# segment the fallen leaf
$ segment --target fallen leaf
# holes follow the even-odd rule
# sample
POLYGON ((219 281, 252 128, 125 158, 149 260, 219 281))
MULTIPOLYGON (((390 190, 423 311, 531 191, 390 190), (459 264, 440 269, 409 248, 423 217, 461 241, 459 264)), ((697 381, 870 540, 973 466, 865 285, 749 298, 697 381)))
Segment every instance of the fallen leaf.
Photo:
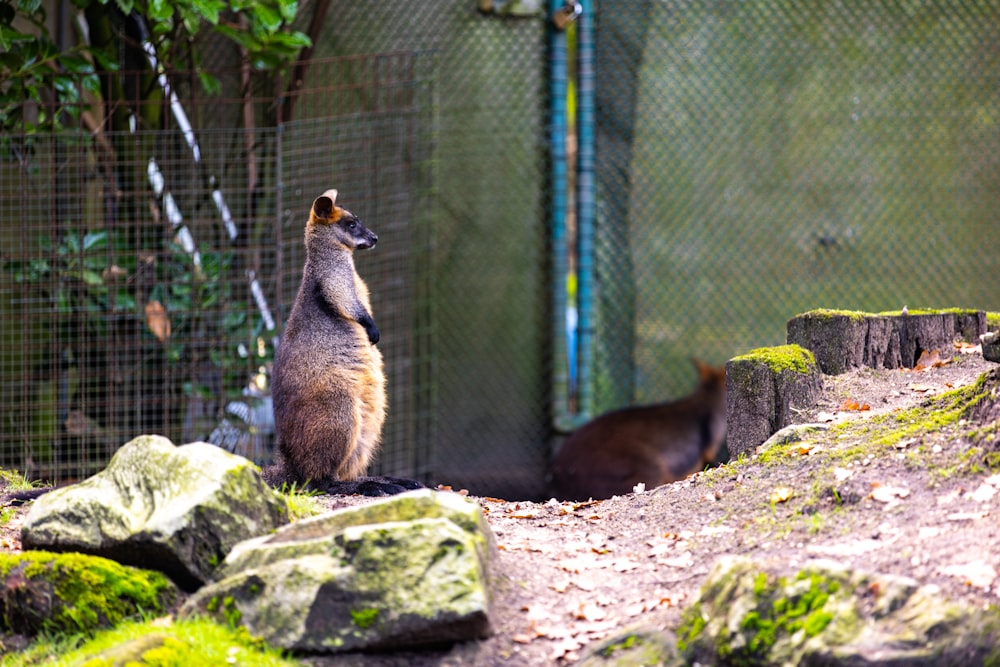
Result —
POLYGON ((169 317, 163 304, 156 300, 147 303, 144 308, 147 326, 153 335, 161 342, 165 342, 171 336, 171 323, 169 317))
POLYGON ((950 359, 941 359, 939 351, 935 350, 924 350, 921 354, 913 368, 914 371, 925 371, 933 368, 942 366, 950 362, 950 359))
POLYGON ((955 489, 948 492, 943 495, 936 498, 936 505, 942 505, 949 504, 953 502, 958 499, 962 492, 962 489, 955 489))
POLYGON ((989 511, 982 511, 980 512, 963 512, 953 513, 946 516, 947 521, 977 521, 989 516, 989 511))
POLYGON ((580 605, 576 610, 573 615, 576 620, 597 621, 605 619, 607 615, 606 611, 595 604, 591 603, 586 603, 580 605))
POLYGON ((993 566, 982 560, 978 560, 963 564, 959 564, 937 568, 938 573, 959 578, 964 580, 965 585, 985 589, 989 589, 997 575, 997 573, 993 566))
POLYGON ((867 411, 871 409, 869 403, 862 404, 854 400, 849 398, 841 405, 840 409, 843 411, 867 411))
POLYGON ((772 490, 770 498, 771 504, 783 503, 793 497, 794 491, 789 487, 778 487, 772 490))
POLYGON ((932 385, 915 383, 908 384, 908 388, 912 391, 923 393, 932 391, 936 388, 932 385))
POLYGON ((689 552, 684 552, 679 556, 671 558, 661 558, 657 560, 657 564, 680 569, 685 569, 690 567, 693 565, 694 561, 693 555, 689 552))
POLYGON ((988 484, 981 484, 976 490, 969 495, 970 499, 976 502, 982 503, 990 501, 997 493, 996 487, 988 484))
POLYGON ((982 350, 981 344, 974 344, 964 341, 956 341, 954 345, 957 351, 962 354, 981 354, 982 350))
POLYGON ((872 489, 870 493, 870 498, 879 502, 888 503, 896 502, 899 499, 904 498, 910 494, 908 489, 900 487, 895 487, 884 485, 879 485, 872 489))
POLYGON ((893 447, 897 449, 904 449, 917 442, 917 438, 911 438, 906 440, 900 441, 894 444, 893 447))
POLYGON ((638 564, 628 559, 620 559, 622 560, 615 561, 612 566, 615 571, 620 573, 623 572, 630 571, 637 568, 638 564))

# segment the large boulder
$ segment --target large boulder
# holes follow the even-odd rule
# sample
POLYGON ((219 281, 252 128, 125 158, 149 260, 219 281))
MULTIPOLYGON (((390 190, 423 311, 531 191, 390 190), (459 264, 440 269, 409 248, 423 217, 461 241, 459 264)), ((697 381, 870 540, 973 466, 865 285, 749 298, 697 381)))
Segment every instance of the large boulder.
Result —
POLYGON ((286 504, 261 480, 258 469, 251 462, 208 443, 194 443, 178 447, 161 436, 141 436, 120 447, 105 470, 80 483, 51 491, 35 501, 22 526, 23 548, 64 552, 73 551, 106 557, 125 564, 159 570, 172 578, 182 588, 190 592, 206 581, 236 543, 269 532, 288 521, 286 504))
POLYGON ((489 563, 495 552, 492 534, 477 504, 456 494, 419 490, 297 522, 266 536, 236 546, 218 572, 220 580, 201 589, 184 604, 182 615, 210 615, 241 626, 273 645, 296 651, 335 652, 371 649, 383 650, 481 638, 489 635, 489 563))
POLYGON ((744 557, 729 557, 720 561, 709 575, 698 598, 686 612, 677 633, 685 664, 838 665, 982 665, 995 658, 997 642, 1000 638, 1000 614, 944 599, 936 586, 922 585, 907 577, 850 570, 832 561, 811 561, 798 571, 782 572, 744 557))

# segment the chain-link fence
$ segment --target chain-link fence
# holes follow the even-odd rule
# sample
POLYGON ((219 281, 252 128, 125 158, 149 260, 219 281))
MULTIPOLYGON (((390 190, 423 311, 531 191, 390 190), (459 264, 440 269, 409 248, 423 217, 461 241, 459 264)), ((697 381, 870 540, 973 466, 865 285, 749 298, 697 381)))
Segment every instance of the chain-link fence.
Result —
POLYGON ((601 2, 598 51, 599 165, 605 295, 629 294, 630 314, 612 300, 604 322, 633 318, 634 327, 601 328, 603 346, 634 364, 634 394, 605 395, 611 402, 646 401, 683 393, 693 382, 689 355, 720 362, 754 347, 782 343, 786 319, 807 309, 829 307, 881 311, 907 306, 1000 308, 1000 295, 990 282, 1000 269, 1000 226, 996 225, 1000 113, 1000 2, 872 3, 850 1, 807 3, 778 0, 763 2, 601 2))
MULTIPOLYGON (((196 73, 174 73, 171 82, 194 129, 200 159, 168 105, 160 105, 160 130, 113 131, 81 113, 64 133, 9 132, 0 137, 0 402, 0 463, 45 478, 73 477, 96 471, 119 444, 143 431, 162 432, 179 442, 207 437, 263 461, 272 445, 266 387, 267 364, 300 278, 304 219, 314 197, 329 187, 381 237, 377 248, 356 258, 370 288, 389 379, 390 411, 376 472, 400 474, 510 498, 539 496, 553 437, 553 333, 548 112, 549 22, 541 11, 519 17, 479 11, 487 2, 436 0, 424 3, 334 3, 295 101, 278 103, 288 84, 265 72, 248 83, 239 69, 218 72, 222 95, 201 94, 196 73)), ((688 356, 719 363, 750 348, 783 342, 786 319, 816 306, 876 310, 952 305, 1000 311, 1000 296, 988 287, 1000 264, 1000 229, 992 220, 998 188, 1000 3, 751 2, 602 0, 596 12, 596 283, 593 390, 595 410, 681 395, 693 384, 688 356)), ((233 61, 220 46, 218 63, 233 61)))
MULTIPOLYGON (((263 463, 269 460, 274 442, 267 382, 274 345, 298 287, 304 257, 303 230, 313 198, 334 185, 343 193, 338 202, 364 217, 383 237, 377 251, 357 262, 368 278, 380 327, 392 334, 381 343, 395 407, 386 424, 381 472, 426 476, 430 437, 429 318, 429 235, 433 197, 430 169, 434 139, 433 56, 407 53, 308 62, 310 84, 296 94, 298 120, 279 122, 273 96, 207 96, 176 72, 170 80, 180 100, 162 120, 165 130, 106 131, 101 122, 113 113, 95 99, 78 109, 64 109, 61 132, 29 131, 30 109, 21 133, 4 134, 0 210, 3 250, 0 374, 4 418, 0 428, 0 463, 35 477, 58 480, 94 473, 122 443, 143 432, 163 433, 179 443, 205 438, 263 463)), ((224 90, 240 90, 245 71, 214 72, 224 90)), ((259 92, 282 85, 270 72, 255 76, 251 90, 259 92)), ((138 126, 152 115, 133 100, 131 108, 138 126)))

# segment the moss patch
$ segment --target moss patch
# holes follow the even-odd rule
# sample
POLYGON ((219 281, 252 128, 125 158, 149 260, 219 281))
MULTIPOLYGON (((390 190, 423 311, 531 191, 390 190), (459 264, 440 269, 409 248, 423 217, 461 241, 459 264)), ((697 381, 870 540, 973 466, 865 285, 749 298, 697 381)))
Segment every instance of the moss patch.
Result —
POLYGON ((775 373, 779 373, 787 370, 802 374, 813 372, 816 368, 816 361, 812 352, 798 345, 794 344, 770 347, 759 348, 742 355, 733 358, 732 361, 743 361, 763 363, 775 373))
POLYGON ((802 318, 825 319, 831 319, 837 317, 846 317, 852 320, 859 321, 870 315, 870 313, 849 310, 827 309, 814 309, 796 316, 802 318))
POLYGON ((73 553, 59 554, 37 551, 16 554, 0 552, 0 575, 7 583, 8 597, 0 600, 0 628, 32 635, 38 631, 92 633, 99 628, 116 624, 129 617, 142 613, 163 613, 176 599, 176 589, 166 576, 160 573, 129 567, 104 558, 73 553))
POLYGON ((223 627, 204 619, 191 619, 172 623, 159 621, 126 623, 112 630, 100 632, 90 640, 67 647, 65 643, 54 643, 49 640, 40 640, 18 655, 4 659, 4 667, 27 667, 37 665, 60 667, 131 665, 138 667, 172 667, 182 665, 240 665, 244 667, 290 667, 303 664, 286 658, 276 649, 270 648, 241 629, 235 630, 223 627))

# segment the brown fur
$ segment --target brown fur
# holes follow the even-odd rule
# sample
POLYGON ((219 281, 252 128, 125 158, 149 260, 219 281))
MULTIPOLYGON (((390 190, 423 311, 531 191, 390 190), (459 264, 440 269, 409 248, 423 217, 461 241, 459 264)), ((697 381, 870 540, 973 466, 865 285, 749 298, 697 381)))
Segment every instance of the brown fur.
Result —
POLYGON ((380 335, 372 317, 367 286, 354 269, 353 250, 373 247, 378 239, 352 213, 335 205, 337 190, 328 190, 314 201, 305 232, 307 254, 302 281, 275 355, 272 389, 278 446, 288 473, 297 481, 350 480, 362 475, 377 450, 387 409, 382 357, 375 345, 380 335))
POLYGON ((699 386, 691 395, 677 401, 642 407, 629 407, 600 416, 574 432, 561 447, 551 467, 551 490, 554 497, 567 500, 600 499, 631 492, 638 483, 644 483, 647 489, 684 478, 713 462, 726 436, 726 420, 725 370, 694 360, 699 376, 699 386))

